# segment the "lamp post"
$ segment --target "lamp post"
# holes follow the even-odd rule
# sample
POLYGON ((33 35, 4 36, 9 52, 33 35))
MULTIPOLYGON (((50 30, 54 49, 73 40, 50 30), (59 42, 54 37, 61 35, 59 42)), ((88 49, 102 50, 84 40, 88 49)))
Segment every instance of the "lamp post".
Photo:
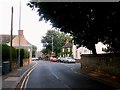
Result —
MULTIPOLYGON (((21 0, 20 0, 19 7, 19 31, 21 28, 21 0)), ((18 33, 19 35, 18 34, 19 40, 19 45, 18 58, 18 68, 20 65, 20 32, 18 33)))
POLYGON ((52 37, 52 55, 53 53, 53 35, 52 37))

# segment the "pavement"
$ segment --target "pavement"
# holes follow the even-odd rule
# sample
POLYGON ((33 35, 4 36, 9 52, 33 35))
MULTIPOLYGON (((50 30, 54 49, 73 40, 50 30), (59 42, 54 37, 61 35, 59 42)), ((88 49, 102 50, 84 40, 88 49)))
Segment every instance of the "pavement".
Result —
MULTIPOLYGON (((30 70, 34 67, 36 63, 35 62, 31 62, 33 63, 28 65, 18 68, 20 69, 14 69, 16 70, 12 71, 9 73, 5 75, 2 75, 2 90, 4 90, 8 89, 13 88, 13 90, 17 87, 18 87, 20 83, 30 70)), ((89 77, 90 75, 90 78, 96 79, 96 80, 107 84, 110 85, 114 86, 118 88, 118 90, 120 90, 119 87, 120 89, 120 77, 119 79, 116 77, 111 77, 114 79, 112 79, 108 76, 105 77, 104 75, 98 75, 98 74, 94 72, 95 73, 90 72, 92 73, 85 74, 87 73, 82 71, 83 74, 87 75, 89 77)), ((79 71, 82 72, 79 70, 77 71, 79 71)))
POLYGON ((88 77, 98 81, 102 83, 105 83, 106 84, 114 87, 118 89, 115 90, 120 90, 120 77, 114 76, 107 74, 106 74, 99 72, 91 72, 83 70, 79 70, 79 72, 80 72, 86 76, 88 76, 88 77))
POLYGON ((33 62, 32 63, 27 65, 14 70, 8 73, 9 74, 2 75, 2 90, 4 90, 12 88, 14 90, 17 86, 18 88, 19 83, 22 81, 25 76, 32 68, 32 67, 37 63, 33 62))

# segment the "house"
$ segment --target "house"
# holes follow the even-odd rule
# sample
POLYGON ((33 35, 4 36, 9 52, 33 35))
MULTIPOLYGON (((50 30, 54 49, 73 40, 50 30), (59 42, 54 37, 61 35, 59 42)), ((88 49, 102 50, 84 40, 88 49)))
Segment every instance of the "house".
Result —
MULTIPOLYGON (((76 44, 75 46, 73 42, 72 50, 73 58, 76 59, 81 59, 81 55, 84 54, 92 54, 92 51, 85 47, 84 48, 81 44, 81 47, 77 48, 76 44)), ((96 45, 95 43, 96 49, 97 54, 101 54, 106 53, 106 52, 102 50, 107 48, 106 45, 105 46, 102 42, 98 42, 96 45)))
POLYGON ((30 52, 29 55, 29 63, 33 62, 32 61, 32 44, 31 44, 25 39, 24 35, 23 30, 18 30, 18 35, 14 38, 13 38, 12 42, 12 46, 16 48, 25 49, 29 51, 30 52))
POLYGON ((20 48, 28 49, 28 48, 32 47, 32 43, 31 45, 25 38, 23 32, 23 30, 18 30, 18 35, 14 38, 13 38, 12 42, 12 46, 18 48, 19 48, 20 45, 20 48))
MULTIPOLYGON (((30 51, 30 62, 31 64, 32 52, 32 48, 34 51, 34 47, 35 49, 36 50, 37 47, 31 44, 25 39, 24 35, 23 30, 18 30, 18 35, 13 35, 12 44, 13 47, 23 49, 28 49, 26 50, 30 51)), ((10 45, 10 35, 0 35, 0 42, 1 44, 5 44, 10 45)), ((35 51, 35 52, 36 52, 36 51, 35 51)))
MULTIPOLYGON (((0 44, 9 44, 10 40, 10 35, 8 34, 3 34, 5 35, 1 34, 0 37, 0 44)), ((13 35, 13 39, 14 38, 18 35, 13 35)))
POLYGON ((62 57, 67 57, 72 56, 72 42, 71 44, 67 38, 65 45, 62 47, 62 57))
POLYGON ((82 46, 78 48, 77 49, 77 45, 74 45, 74 41, 71 42, 73 43, 69 43, 68 39, 67 39, 65 44, 62 48, 62 55, 60 56, 65 57, 73 57, 75 59, 81 59, 81 54, 89 54, 92 52, 90 50, 82 46))

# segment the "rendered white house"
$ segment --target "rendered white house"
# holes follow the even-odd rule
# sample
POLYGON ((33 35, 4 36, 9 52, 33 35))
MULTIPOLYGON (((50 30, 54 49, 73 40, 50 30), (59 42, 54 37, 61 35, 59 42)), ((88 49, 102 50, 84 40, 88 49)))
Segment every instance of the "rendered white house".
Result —
MULTIPOLYGON (((92 51, 88 49, 87 48, 82 46, 78 48, 77 48, 76 44, 75 46, 73 42, 72 50, 72 54, 74 59, 81 59, 81 55, 84 54, 92 54, 92 51)), ((96 50, 97 54, 98 54, 107 53, 101 50, 104 48, 107 48, 103 43, 99 42, 94 46, 96 46, 96 50)))

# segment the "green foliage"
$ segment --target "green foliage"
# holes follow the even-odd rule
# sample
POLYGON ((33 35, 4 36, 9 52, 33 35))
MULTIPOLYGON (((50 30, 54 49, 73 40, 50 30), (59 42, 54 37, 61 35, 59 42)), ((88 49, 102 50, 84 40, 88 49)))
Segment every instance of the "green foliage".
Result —
POLYGON ((46 54, 51 53, 52 49, 52 36, 53 38, 53 51, 56 55, 57 57, 58 55, 61 51, 62 48, 65 43, 67 38, 70 40, 71 40, 70 36, 65 34, 65 33, 52 30, 47 30, 49 31, 45 34, 47 35, 43 37, 41 41, 42 42, 44 47, 46 48, 41 51, 45 54, 46 52, 46 54))
MULTIPOLYGON (((10 46, 9 46, 6 44, 0 44, 0 48, 2 48, 2 60, 9 60, 10 58, 10 46)), ((29 52, 27 50, 21 49, 20 48, 21 55, 21 59, 25 58, 29 58, 29 52)), ((12 58, 16 60, 18 57, 18 49, 17 49, 13 47, 12 48, 12 58)))
POLYGON ((32 57, 35 57, 36 52, 37 48, 35 45, 32 45, 32 57))
MULTIPOLYGON (((2 58, 3 60, 7 60, 10 59, 10 46, 9 46, 5 44, 0 44, 0 48, 2 48, 2 58)), ((12 58, 16 59, 17 57, 17 51, 13 46, 12 48, 12 58)))
POLYGON ((46 49, 42 49, 42 51, 41 52, 46 55, 50 52, 52 51, 48 49, 50 48, 46 49))
POLYGON ((53 3, 38 2, 40 3, 35 2, 31 2, 27 4, 32 8, 36 8, 39 10, 37 11, 42 21, 42 19, 48 21, 50 20, 54 28, 55 27, 60 28, 60 31, 64 31, 65 33, 69 33, 73 36, 76 43, 77 44, 85 46, 89 49, 93 51, 93 54, 96 54, 95 45, 96 44, 100 41, 104 43, 105 44, 109 44, 110 51, 115 53, 120 52, 120 44, 118 44, 115 40, 120 41, 120 32, 117 31, 120 30, 120 25, 119 27, 120 21, 119 15, 120 13, 120 3, 81 3, 69 2, 59 3, 51 2, 53 3))
POLYGON ((12 48, 12 58, 16 59, 17 57, 17 49, 13 47, 12 48))
POLYGON ((4 60, 5 59, 9 59, 10 57, 10 47, 9 46, 5 44, 1 44, 0 47, 2 47, 2 59, 4 60))
MULTIPOLYGON (((29 51, 25 49, 20 49, 20 57, 21 59, 28 58, 29 58, 29 51)), ((18 50, 17 48, 17 58, 18 56, 19 48, 18 50)))
POLYGON ((24 58, 29 58, 29 54, 28 50, 24 50, 24 58))

